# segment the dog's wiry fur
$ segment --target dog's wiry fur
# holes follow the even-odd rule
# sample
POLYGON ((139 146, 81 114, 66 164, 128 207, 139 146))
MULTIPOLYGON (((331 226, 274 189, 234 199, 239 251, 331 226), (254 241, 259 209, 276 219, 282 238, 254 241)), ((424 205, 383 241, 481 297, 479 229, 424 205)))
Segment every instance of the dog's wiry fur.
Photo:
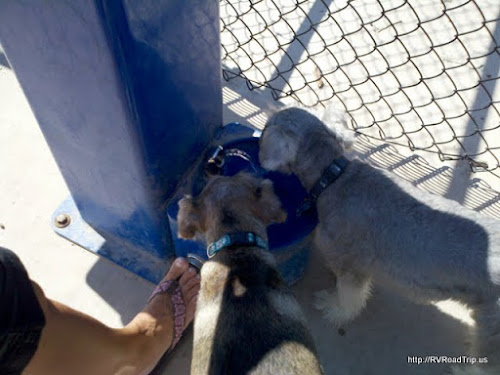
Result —
MULTIPOLYGON (((248 374, 257 375, 264 374, 321 374, 321 368, 317 359, 314 344, 297 301, 282 280, 276 269, 273 256, 267 251, 257 247, 237 246, 220 250, 211 260, 204 264, 201 270, 201 284, 194 324, 194 338, 191 375, 248 374)), ((179 235, 184 238, 191 238, 198 232, 203 234, 208 244, 229 233, 240 232, 253 232, 267 240, 266 226, 272 223, 284 221, 286 217, 279 200, 274 194, 271 181, 258 179, 244 173, 233 177, 213 177, 198 198, 185 197, 179 203, 180 210, 178 215, 179 235)))
MULTIPOLYGON (((426 193, 384 171, 372 167, 358 160, 352 160, 342 175, 322 193, 317 201, 319 223, 315 235, 315 245, 321 250, 338 281, 334 289, 317 294, 317 305, 333 323, 339 325, 356 317, 364 307, 369 296, 372 277, 384 279, 413 299, 420 302, 448 299, 462 301, 473 309, 476 326, 472 355, 488 356, 489 366, 474 367, 474 371, 482 370, 489 374, 500 373, 500 226, 498 221, 469 210, 455 202, 426 193)), ((336 158, 343 154, 345 143, 336 131, 308 112, 297 108, 289 108, 275 114, 269 119, 260 141, 260 162, 265 168, 296 174, 306 189, 310 190, 325 168, 336 158)))

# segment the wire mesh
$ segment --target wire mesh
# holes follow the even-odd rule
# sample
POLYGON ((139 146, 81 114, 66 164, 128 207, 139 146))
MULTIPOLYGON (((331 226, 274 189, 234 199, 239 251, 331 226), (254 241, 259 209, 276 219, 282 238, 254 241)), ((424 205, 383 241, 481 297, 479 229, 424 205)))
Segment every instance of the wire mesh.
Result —
POLYGON ((268 87, 276 100, 290 98, 307 107, 333 105, 343 109, 350 115, 352 128, 367 137, 417 150, 437 153, 441 160, 467 159, 473 171, 489 171, 500 177, 500 121, 498 84, 500 61, 500 2, 496 0, 383 0, 346 1, 318 0, 263 0, 253 1, 221 0, 221 28, 224 79, 244 78, 249 89, 268 87))

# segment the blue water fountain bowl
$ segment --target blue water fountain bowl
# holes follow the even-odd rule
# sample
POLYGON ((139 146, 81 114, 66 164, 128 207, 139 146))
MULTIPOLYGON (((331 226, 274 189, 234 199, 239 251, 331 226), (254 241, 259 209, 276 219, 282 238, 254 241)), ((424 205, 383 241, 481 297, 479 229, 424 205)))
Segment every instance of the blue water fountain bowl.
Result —
MULTIPOLYGON (((203 188, 209 175, 217 175, 232 176, 242 171, 248 172, 260 177, 269 179, 273 182, 275 194, 280 198, 282 207, 287 213, 287 220, 283 223, 270 225, 267 229, 270 249, 277 261, 279 271, 287 283, 292 284, 301 278, 309 259, 309 235, 317 224, 317 216, 314 210, 307 211, 298 216, 297 211, 306 197, 307 193, 296 176, 284 174, 263 169, 258 160, 260 132, 248 127, 235 123, 225 125, 202 162, 199 172, 193 183, 192 195, 198 195, 203 188)), ((177 255, 187 257, 193 265, 199 266, 201 262, 208 259, 206 251, 206 244, 191 240, 185 240, 177 237, 177 226, 178 198, 169 205, 168 212, 177 255)))

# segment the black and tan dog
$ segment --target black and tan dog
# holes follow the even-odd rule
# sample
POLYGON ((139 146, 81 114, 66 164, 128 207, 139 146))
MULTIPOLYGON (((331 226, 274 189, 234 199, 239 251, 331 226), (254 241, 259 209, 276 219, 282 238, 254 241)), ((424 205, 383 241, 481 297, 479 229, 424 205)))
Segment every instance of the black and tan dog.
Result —
POLYGON ((276 375, 309 374, 322 374, 313 341, 300 308, 292 293, 283 282, 276 268, 274 258, 267 249, 266 225, 284 221, 286 216, 269 180, 264 180, 245 174, 239 174, 233 177, 215 177, 210 180, 201 194, 197 198, 185 197, 179 203, 180 210, 178 215, 179 235, 184 238, 193 238, 196 233, 203 234, 208 245, 207 251, 210 258, 201 268, 201 285, 194 325, 194 338, 191 375, 239 374, 271 374, 276 375))

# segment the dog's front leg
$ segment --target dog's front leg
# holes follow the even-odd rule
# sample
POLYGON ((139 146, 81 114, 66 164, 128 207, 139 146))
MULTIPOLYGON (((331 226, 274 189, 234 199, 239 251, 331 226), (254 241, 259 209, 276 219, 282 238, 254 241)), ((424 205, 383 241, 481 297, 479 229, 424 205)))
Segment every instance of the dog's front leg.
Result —
POLYGON ((366 305, 367 300, 371 293, 371 277, 354 271, 352 272, 336 273, 337 279, 336 287, 330 290, 325 290, 315 293, 315 307, 323 312, 324 317, 331 323, 337 327, 355 318, 366 305))
POLYGON ((214 261, 207 261, 203 266, 200 272, 201 276, 200 292, 199 292, 194 322, 193 349, 191 365, 191 375, 209 375, 213 357, 217 357, 215 352, 222 349, 214 347, 214 342, 217 331, 217 325, 222 308, 223 300, 223 293, 228 276, 230 271, 229 267, 214 261))

